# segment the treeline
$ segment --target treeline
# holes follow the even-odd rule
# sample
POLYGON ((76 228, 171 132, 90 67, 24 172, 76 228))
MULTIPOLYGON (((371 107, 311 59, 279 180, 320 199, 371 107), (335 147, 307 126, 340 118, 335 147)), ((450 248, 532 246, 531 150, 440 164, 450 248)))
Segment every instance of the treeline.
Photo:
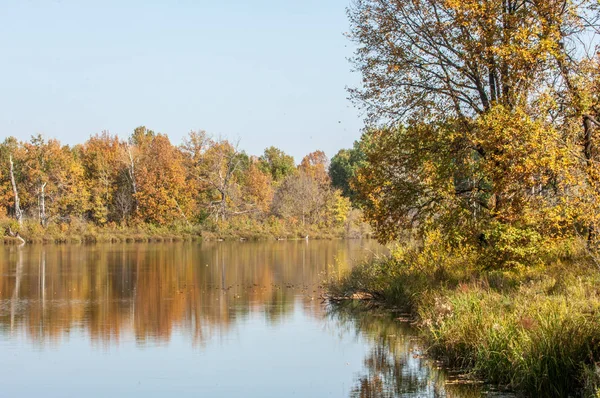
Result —
POLYGON ((252 224, 257 231, 267 225, 271 234, 283 237, 318 231, 337 231, 342 235, 360 234, 360 217, 343 191, 333 187, 329 173, 329 162, 322 150, 309 153, 297 166, 293 157, 274 147, 267 148, 260 157, 250 156, 229 140, 212 138, 204 132, 191 132, 180 146, 173 145, 167 136, 139 126, 126 141, 106 132, 93 136, 83 144, 70 147, 54 139, 47 140, 38 135, 23 143, 10 136, 0 146, 0 213, 12 218, 11 231, 18 231, 25 221, 46 229, 49 225, 66 227, 75 222, 88 222, 99 227, 147 225, 161 227, 199 228, 217 233, 223 228, 252 224))

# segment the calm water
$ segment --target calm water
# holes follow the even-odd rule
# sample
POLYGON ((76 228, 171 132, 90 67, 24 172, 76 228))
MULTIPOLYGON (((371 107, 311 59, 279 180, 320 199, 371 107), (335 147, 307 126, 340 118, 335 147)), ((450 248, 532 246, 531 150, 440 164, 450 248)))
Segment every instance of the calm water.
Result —
POLYGON ((445 374, 430 363, 419 358, 419 351, 411 329, 386 315, 380 316, 347 310, 335 311, 320 303, 318 284, 329 274, 347 269, 357 260, 383 251, 372 241, 230 243, 224 242, 198 243, 0 247, 0 397, 198 397, 358 397, 435 396, 462 397, 479 396, 478 392, 448 384, 445 374))

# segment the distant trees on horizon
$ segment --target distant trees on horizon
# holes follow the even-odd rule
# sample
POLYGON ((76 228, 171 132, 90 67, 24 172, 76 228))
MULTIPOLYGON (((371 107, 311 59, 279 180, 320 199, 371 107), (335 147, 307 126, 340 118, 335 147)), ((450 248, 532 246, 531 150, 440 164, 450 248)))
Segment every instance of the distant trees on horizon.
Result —
POLYGON ((272 145, 259 156, 250 156, 236 144, 224 139, 217 139, 202 131, 191 131, 180 145, 173 145, 167 136, 139 126, 126 140, 106 132, 91 136, 86 142, 72 146, 61 144, 57 139, 44 139, 40 134, 23 143, 11 136, 0 143, 0 215, 13 217, 20 223, 25 219, 37 221, 44 228, 49 222, 68 223, 74 217, 102 226, 109 224, 126 225, 140 223, 166 226, 176 223, 192 225, 223 222, 240 215, 259 220, 275 217, 300 225, 309 224, 330 227, 343 224, 351 210, 347 191, 333 185, 329 173, 329 161, 323 151, 308 153, 297 166, 293 157, 272 145))

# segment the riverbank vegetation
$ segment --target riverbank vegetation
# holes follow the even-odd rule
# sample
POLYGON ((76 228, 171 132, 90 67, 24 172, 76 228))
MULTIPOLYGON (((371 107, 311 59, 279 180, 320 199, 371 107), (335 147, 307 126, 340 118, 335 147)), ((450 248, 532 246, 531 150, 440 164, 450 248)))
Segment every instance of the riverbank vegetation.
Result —
POLYGON ((71 147, 38 135, 23 143, 9 136, 0 146, 0 226, 6 234, 4 242, 13 242, 18 235, 29 241, 54 242, 138 241, 184 239, 254 239, 269 238, 273 239, 361 237, 369 234, 369 227, 361 221, 360 211, 352 207, 350 199, 331 182, 328 159, 321 150, 307 155, 298 166, 292 157, 273 147, 267 148, 261 157, 249 155, 227 140, 211 138, 206 132, 191 132, 181 146, 172 145, 167 136, 140 126, 126 141, 105 132, 93 136, 85 143, 71 147))
MULTIPOLYGON (((349 10, 351 29, 349 36, 358 46, 352 63, 363 76, 363 85, 351 90, 351 95, 367 114, 367 130, 351 151, 360 151, 348 173, 353 197, 381 242, 397 244, 391 257, 366 264, 328 283, 332 296, 376 297, 393 305, 411 308, 433 355, 446 359, 449 365, 470 369, 479 378, 535 396, 564 396, 576 394, 597 394, 600 361, 599 276, 600 169, 598 143, 600 128, 600 60, 597 40, 599 13, 597 1, 483 1, 414 0, 403 2, 384 0, 357 0, 349 10)), ((348 160, 348 153, 338 154, 348 160)))
POLYGON ((346 274, 332 276, 327 286, 330 295, 334 297, 373 297, 389 307, 411 312, 415 323, 419 327, 429 356, 445 361, 447 366, 461 369, 477 379, 482 379, 501 387, 525 392, 532 396, 564 396, 576 394, 595 396, 600 377, 597 366, 600 356, 600 274, 595 263, 578 252, 581 248, 570 247, 558 257, 553 257, 558 253, 548 253, 548 262, 515 270, 487 270, 478 265, 476 249, 470 248, 451 248, 441 239, 441 235, 434 234, 427 237, 422 245, 397 245, 390 256, 362 264, 346 274))

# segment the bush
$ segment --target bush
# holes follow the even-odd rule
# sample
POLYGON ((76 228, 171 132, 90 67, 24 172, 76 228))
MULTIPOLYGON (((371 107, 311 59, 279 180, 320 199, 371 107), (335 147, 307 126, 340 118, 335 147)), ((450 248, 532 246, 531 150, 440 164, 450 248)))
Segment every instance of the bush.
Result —
POLYGON ((479 261, 486 269, 517 268, 539 264, 544 247, 541 235, 535 230, 528 228, 520 228, 505 224, 496 222, 491 225, 482 236, 483 249, 480 254, 479 261))

